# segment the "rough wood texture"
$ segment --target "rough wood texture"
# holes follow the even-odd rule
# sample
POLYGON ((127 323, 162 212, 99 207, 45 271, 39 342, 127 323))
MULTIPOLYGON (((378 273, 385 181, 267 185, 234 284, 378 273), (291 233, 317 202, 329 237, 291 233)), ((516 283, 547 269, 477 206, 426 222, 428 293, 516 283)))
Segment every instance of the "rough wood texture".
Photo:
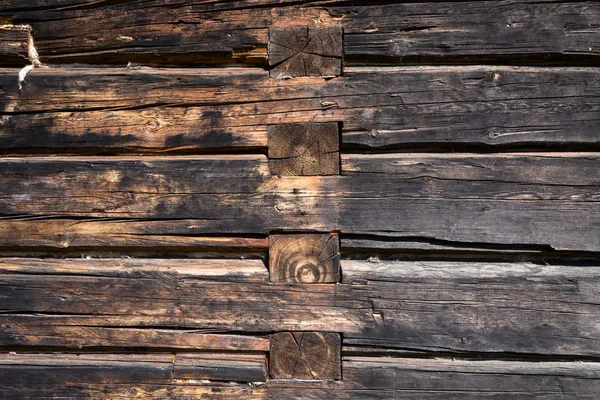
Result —
POLYGON ((269 374, 272 379, 284 379, 337 380, 341 378, 341 340, 339 335, 334 333, 308 332, 281 332, 273 335, 271 339, 271 347, 269 355, 269 374))
POLYGON ((284 235, 270 234, 269 239, 269 264, 270 280, 274 282, 297 283, 334 283, 340 280, 339 264, 340 260, 339 239, 336 234, 316 234, 284 235))
MULTIPOLYGON (((341 333, 346 345, 430 352, 518 353, 522 355, 573 356, 600 356, 600 346, 595 338, 599 335, 597 298, 600 288, 600 269, 594 266, 542 265, 523 263, 428 262, 375 262, 342 260, 342 284, 305 284, 287 285, 264 282, 220 282, 149 271, 140 276, 81 271, 77 274, 63 273, 58 261, 47 265, 45 274, 14 265, 0 275, 3 315, 0 321, 0 344, 7 346, 128 346, 135 346, 146 337, 150 347, 157 346, 164 329, 178 329, 182 333, 165 342, 176 347, 194 339, 182 339, 185 331, 197 330, 198 346, 202 346, 201 333, 304 331, 341 333), (141 330, 150 331, 159 327, 158 334, 131 338, 141 330)), ((238 347, 254 344, 255 338, 248 338, 248 342, 239 342, 238 347)), ((228 339, 223 337, 223 344, 213 345, 227 347, 228 339)))
POLYGON ((162 235, 259 234, 280 230, 340 231, 345 233, 427 238, 454 242, 544 246, 562 250, 599 251, 597 200, 598 194, 598 156, 593 153, 513 153, 494 155, 453 154, 445 155, 410 154, 369 155, 346 155, 342 157, 342 177, 275 177, 268 175, 267 158, 262 156, 175 157, 130 157, 114 158, 72 157, 0 158, 0 184, 7 188, 0 197, 0 212, 4 220, 0 228, 0 244, 7 247, 36 244, 68 247, 75 243, 101 241, 102 236, 134 231, 155 237, 162 235), (104 226, 89 239, 77 236, 95 227, 94 221, 104 226))
POLYGON ((504 361, 468 361, 437 359, 413 359, 346 357, 343 364, 345 389, 356 389, 346 398, 357 399, 371 399, 422 398, 439 400, 454 399, 480 399, 484 398, 505 399, 595 399, 600 388, 600 364, 589 362, 526 362, 504 361))
POLYGON ((344 335, 344 343, 406 349, 426 348, 435 351, 465 351, 560 354, 568 350, 590 345, 596 355, 600 349, 594 342, 599 310, 595 302, 589 303, 587 299, 597 296, 600 270, 596 267, 546 266, 523 263, 416 262, 376 262, 342 261, 343 284, 369 299, 377 327, 368 328, 359 335, 350 332, 344 335), (553 341, 561 335, 561 340, 553 341))
POLYGON ((268 127, 268 151, 270 172, 274 175, 287 176, 317 176, 336 175, 340 173, 339 142, 338 123, 303 123, 301 124, 283 124, 268 127))
POLYGON ((343 51, 342 42, 342 29, 338 27, 317 28, 311 27, 282 27, 280 28, 270 28, 269 33, 269 55, 270 77, 279 79, 293 77, 331 77, 341 75, 343 51))
POLYGON ((106 152, 175 150, 180 151, 250 150, 267 147, 267 126, 288 123, 342 122, 342 147, 405 148, 412 146, 421 149, 438 145, 517 146, 599 145, 596 126, 600 108, 600 68, 541 68, 494 66, 460 67, 348 68, 344 77, 327 80, 312 78, 281 80, 269 79, 265 71, 252 69, 204 69, 200 71, 195 69, 68 69, 40 68, 29 72, 20 91, 17 83, 18 69, 1 69, 0 75, 0 126, 0 147, 4 151, 83 151, 106 152))
POLYGON ((2 24, 0 20, 0 66, 22 66, 29 64, 28 57, 28 31, 25 29, 14 25, 2 24))
POLYGON ((58 387, 79 382, 89 384, 100 384, 108 382, 116 384, 141 384, 174 385, 183 380, 204 380, 250 382, 262 382, 266 380, 266 364, 264 355, 227 354, 210 353, 200 354, 180 354, 18 354, 3 354, 0 358, 0 391, 4 398, 10 398, 27 386, 31 387, 51 385, 58 387))
MULTIPOLYGON (((536 399, 565 400, 586 399, 595 400, 600 389, 600 365, 596 362, 532 362, 483 360, 467 361, 440 359, 421 359, 346 357, 343 362, 344 381, 316 381, 272 380, 258 386, 220 382, 177 381, 170 384, 143 383, 115 384, 99 383, 93 374, 74 374, 57 386, 43 380, 37 380, 32 384, 17 386, 12 381, 3 386, 0 393, 6 398, 16 397, 21 398, 81 398, 108 399, 137 397, 158 399, 167 398, 190 399, 205 398, 225 400, 234 400, 242 398, 277 400, 284 399, 298 400, 331 398, 347 400, 382 400, 412 398, 424 398, 436 400, 459 399, 475 400, 484 397, 499 399, 530 400, 536 399)), ((84 368, 71 367, 71 372, 79 372, 84 368)), ((23 365, 22 370, 31 370, 32 366, 23 365)), ((137 367, 136 372, 148 370, 137 367)))
POLYGON ((600 49, 598 26, 600 8, 595 2, 495 1, 401 3, 397 4, 364 2, 350 5, 345 1, 310 2, 306 1, 229 1, 220 3, 141 0, 93 3, 35 2, 11 0, 3 2, 0 18, 32 25, 37 47, 43 62, 56 63, 111 63, 125 65, 129 62, 176 64, 228 64, 232 63, 267 64, 268 27, 306 26, 318 28, 341 26, 344 30, 345 63, 424 62, 428 60, 452 62, 504 60, 526 62, 545 62, 586 59, 596 62, 600 49))

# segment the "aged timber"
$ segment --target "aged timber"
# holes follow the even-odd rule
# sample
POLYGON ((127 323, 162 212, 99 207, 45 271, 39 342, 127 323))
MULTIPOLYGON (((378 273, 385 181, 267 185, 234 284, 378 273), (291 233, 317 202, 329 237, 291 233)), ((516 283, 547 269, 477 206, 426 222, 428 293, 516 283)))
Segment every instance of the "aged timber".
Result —
POLYGON ((0 146, 3 152, 53 151, 86 151, 96 153, 163 150, 213 152, 256 151, 268 147, 267 129, 269 125, 305 122, 342 122, 341 148, 426 148, 432 146, 493 146, 532 147, 587 145, 593 149, 598 148, 597 122, 600 117, 600 68, 545 68, 489 66, 455 67, 348 68, 343 77, 331 79, 307 78, 284 80, 269 79, 267 71, 252 69, 203 69, 155 69, 151 68, 69 69, 39 68, 29 72, 20 91, 18 85, 18 69, 0 69, 0 146))
POLYGON ((414 62, 485 62, 489 61, 597 63, 600 52, 600 33, 598 29, 600 6, 594 2, 529 1, 525 3, 514 1, 431 2, 394 4, 371 4, 364 2, 349 6, 347 1, 248 1, 207 2, 195 1, 114 1, 82 5, 79 1, 37 1, 33 6, 31 2, 10 0, 0 12, 0 21, 31 24, 42 63, 112 63, 125 65, 130 62, 173 64, 235 64, 267 65, 269 27, 290 27, 343 28, 345 62, 350 64, 414 62))

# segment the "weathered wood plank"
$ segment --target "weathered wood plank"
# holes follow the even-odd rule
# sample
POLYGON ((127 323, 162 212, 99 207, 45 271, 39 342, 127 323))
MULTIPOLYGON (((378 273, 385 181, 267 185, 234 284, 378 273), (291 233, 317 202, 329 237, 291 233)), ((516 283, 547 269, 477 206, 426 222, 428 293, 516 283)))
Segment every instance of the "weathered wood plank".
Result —
POLYGON ((4 151, 85 151, 106 152, 178 150, 183 151, 247 150, 264 149, 268 144, 266 126, 287 123, 342 121, 342 149, 352 147, 390 147, 456 145, 540 146, 598 144, 597 125, 600 113, 600 68, 541 68, 494 66, 461 67, 354 68, 346 70, 345 76, 329 80, 310 78, 283 80, 270 79, 265 71, 250 69, 162 69, 68 69, 40 68, 29 72, 20 91, 17 82, 18 69, 1 69, 0 76, 0 148, 4 151))
POLYGON ((600 35, 597 30, 600 9, 595 2, 554 2, 532 1, 525 3, 515 1, 431 2, 400 4, 355 4, 348 6, 345 1, 308 2, 270 1, 186 2, 130 1, 91 4, 46 2, 35 5, 13 0, 3 2, 0 19, 32 24, 38 50, 44 63, 109 63, 146 62, 172 64, 208 64, 245 63, 266 65, 269 26, 301 26, 322 27, 341 26, 344 30, 344 50, 348 63, 419 62, 425 59, 457 61, 487 61, 499 59, 542 62, 567 56, 587 56, 596 61, 600 50, 600 35))
POLYGON ((152 249, 167 250, 230 252, 251 251, 266 251, 268 247, 268 239, 250 237, 229 237, 207 236, 191 233, 189 229, 194 229, 194 221, 179 220, 135 221, 116 221, 69 219, 51 220, 17 219, 4 219, 0 227, 0 246, 22 248, 40 247, 53 249, 86 248, 121 250, 140 249, 147 252, 152 249))
POLYGON ((592 347, 595 354, 600 350, 595 342, 599 312, 596 300, 600 279, 598 267, 541 266, 536 264, 443 262, 380 262, 342 261, 343 282, 370 300, 377 327, 368 329, 359 334, 351 333, 344 334, 344 343, 407 349, 426 348, 435 351, 468 351, 561 354, 571 348, 592 347), (552 343, 559 335, 561 340, 552 343))
POLYGON ((40 245, 66 247, 102 242, 103 237, 115 234, 106 243, 119 242, 122 235, 145 235, 154 237, 180 235, 266 234, 271 231, 288 230, 340 231, 344 233, 426 238, 453 242, 543 246, 561 250, 600 251, 597 205, 598 193, 598 156, 593 153, 512 153, 499 155, 451 154, 447 155, 395 154, 378 156, 346 155, 341 158, 345 176, 321 177, 275 177, 268 175, 267 159, 263 156, 177 157, 132 157, 114 158, 72 157, 0 158, 0 182, 6 189, 0 197, 0 213, 4 220, 0 233, 0 244, 7 247, 40 245), (93 221, 105 225, 95 233, 93 221), (91 230, 92 238, 81 237, 91 230))
POLYGON ((0 258, 0 273, 47 274, 83 275, 106 277, 119 277, 142 278, 148 274, 160 274, 178 279, 190 279, 241 282, 266 282, 268 278, 268 272, 262 260, 202 259, 168 259, 96 258, 75 259, 25 258, 13 257, 9 258, 0 258))
POLYGON ((344 382, 270 381, 258 387, 237 384, 186 382, 163 385, 149 384, 87 383, 81 375, 59 387, 37 381, 35 385, 26 385, 19 387, 8 385, 3 394, 11 394, 18 398, 43 397, 77 398, 86 397, 105 399, 138 397, 145 398, 203 398, 235 400, 241 398, 264 399, 315 399, 332 398, 350 400, 369 399, 384 400, 418 398, 441 400, 452 399, 480 399, 484 397, 496 399, 548 399, 552 400, 575 399, 596 399, 600 384, 599 363, 588 362, 453 361, 440 359, 429 360, 390 358, 346 357, 343 363, 344 382))
POLYGON ((225 354, 212 353, 192 354, 180 354, 9 354, 0 355, 0 393, 6 398, 25 387, 29 387, 53 385, 57 387, 76 383, 93 384, 100 384, 108 382, 116 384, 150 384, 175 385, 182 380, 204 380, 250 382, 264 382, 266 378, 266 364, 264 355, 225 354))
POLYGON ((0 66, 24 66, 29 63, 28 54, 29 31, 23 27, 6 24, 2 24, 0 20, 0 66))
POLYGON ((504 399, 595 399, 600 388, 600 364, 593 362, 529 362, 507 361, 471 361, 436 359, 410 359, 388 358, 346 357, 344 361, 344 390, 351 389, 358 390, 349 398, 356 399, 394 399, 398 398, 453 399, 479 399, 483 398, 504 399))
MULTIPOLYGON (((525 263, 425 262, 365 262, 344 260, 342 264, 343 280, 341 284, 306 284, 286 285, 263 282, 217 282, 186 278, 150 271, 142 277, 124 276, 99 276, 83 271, 78 276, 58 272, 42 274, 25 273, 14 270, 0 275, 0 291, 3 295, 0 340, 1 345, 103 346, 123 346, 123 341, 140 330, 150 331, 156 327, 161 329, 196 330, 200 333, 231 332, 265 333, 286 331, 297 332, 311 331, 341 333, 345 345, 427 352, 519 353, 523 355, 580 356, 600 356, 598 317, 600 313, 597 299, 600 292, 600 269, 594 266, 540 265, 525 263)), ((148 336, 150 348, 163 331, 148 336)), ((177 348, 179 337, 175 336, 169 341, 177 348)), ((197 345, 203 346, 200 336, 197 345)))
POLYGON ((593 34, 598 32, 599 4, 588 2, 557 2, 529 1, 525 3, 516 1, 470 1, 466 2, 432 2, 378 5, 361 7, 330 8, 334 17, 343 18, 345 57, 349 62, 355 57, 359 60, 364 58, 366 62, 421 62, 429 60, 468 61, 476 60, 480 62, 491 61, 503 56, 526 62, 551 61, 553 57, 582 55, 597 58, 600 54, 600 36, 593 34))

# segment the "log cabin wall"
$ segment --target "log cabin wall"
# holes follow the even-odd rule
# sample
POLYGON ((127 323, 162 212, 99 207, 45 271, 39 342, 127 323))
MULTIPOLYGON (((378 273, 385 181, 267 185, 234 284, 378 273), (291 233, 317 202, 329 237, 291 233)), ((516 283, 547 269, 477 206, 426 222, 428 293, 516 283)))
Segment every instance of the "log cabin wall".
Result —
POLYGON ((0 398, 359 399, 596 399, 600 398, 600 5, 592 1, 363 1, 245 0, 235 1, 149 0, 3 0, 0 9, 0 398))

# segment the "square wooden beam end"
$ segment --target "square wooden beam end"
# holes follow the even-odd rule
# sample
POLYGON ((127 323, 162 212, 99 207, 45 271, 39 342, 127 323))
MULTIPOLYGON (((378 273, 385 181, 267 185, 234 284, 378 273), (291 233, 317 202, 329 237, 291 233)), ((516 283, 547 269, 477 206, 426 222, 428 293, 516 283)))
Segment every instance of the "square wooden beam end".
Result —
POLYGON ((295 283, 335 283, 340 281, 340 261, 339 238, 336 234, 275 234, 269 235, 269 264, 270 278, 272 282, 295 283))
POLYGON ((271 339, 271 344, 269 362, 270 375, 272 379, 300 379, 323 380, 341 380, 341 339, 339 334, 335 333, 307 332, 283 332, 274 334, 271 339))
POLYGON ((268 49, 270 72, 270 77, 275 78, 306 77, 327 77, 340 76, 342 69, 343 44, 342 39, 343 32, 341 27, 327 27, 323 28, 309 27, 281 27, 270 29, 268 49))
POLYGON ((315 176, 336 175, 340 174, 340 159, 339 152, 340 142, 337 122, 330 122, 326 123, 301 123, 273 125, 268 128, 268 155, 271 174, 283 176, 315 176))

